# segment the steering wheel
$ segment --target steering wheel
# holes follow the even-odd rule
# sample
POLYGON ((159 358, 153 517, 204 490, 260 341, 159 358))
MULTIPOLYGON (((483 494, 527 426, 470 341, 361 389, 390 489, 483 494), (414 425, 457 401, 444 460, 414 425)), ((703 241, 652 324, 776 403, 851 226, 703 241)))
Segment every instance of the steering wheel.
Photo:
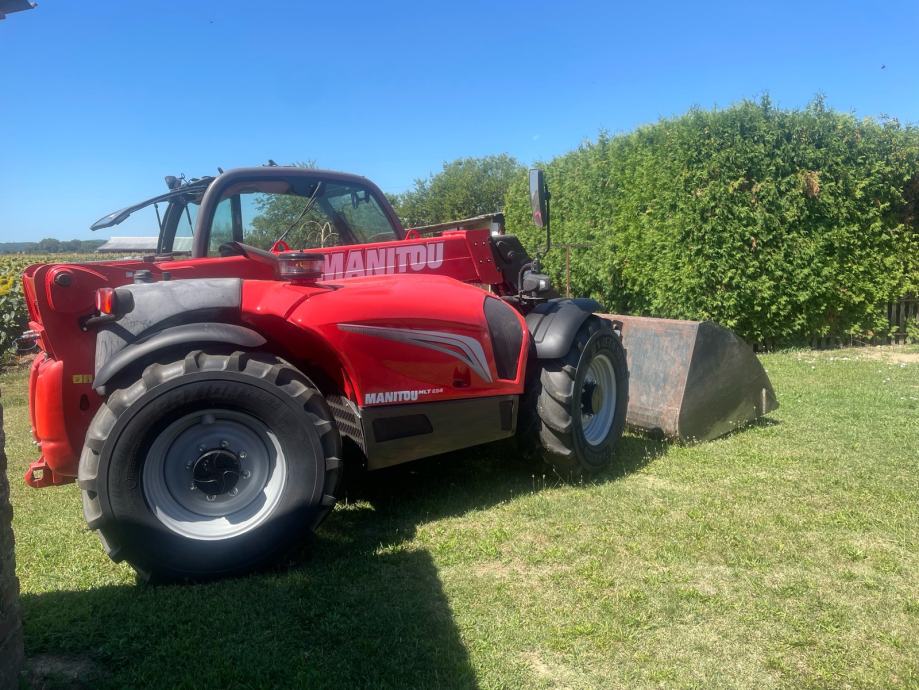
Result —
POLYGON ((218 247, 218 251, 221 257, 238 256, 246 256, 246 251, 242 248, 238 242, 233 241, 231 242, 223 243, 218 247))
POLYGON ((376 241, 390 241, 396 239, 392 232, 382 232, 373 235, 366 239, 365 243, 372 243, 376 241), (379 240, 376 238, 383 238, 379 240))

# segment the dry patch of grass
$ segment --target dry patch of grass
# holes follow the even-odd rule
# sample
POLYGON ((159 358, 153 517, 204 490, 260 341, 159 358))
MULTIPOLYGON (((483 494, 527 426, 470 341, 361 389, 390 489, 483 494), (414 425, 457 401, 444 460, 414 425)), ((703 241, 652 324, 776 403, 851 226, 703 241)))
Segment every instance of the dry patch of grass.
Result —
POLYGON ((808 361, 857 361, 870 360, 886 362, 896 364, 919 364, 919 346, 913 345, 894 345, 890 346, 871 346, 841 350, 803 351, 797 352, 797 359, 808 361))

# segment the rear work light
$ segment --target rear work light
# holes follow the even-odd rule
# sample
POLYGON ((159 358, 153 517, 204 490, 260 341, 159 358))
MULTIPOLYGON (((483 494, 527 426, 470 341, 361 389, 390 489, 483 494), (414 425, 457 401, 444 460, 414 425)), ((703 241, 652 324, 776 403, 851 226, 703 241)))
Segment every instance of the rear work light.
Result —
POLYGON ((116 314, 117 304, 117 297, 113 288, 108 287, 97 289, 95 297, 95 303, 96 309, 100 314, 111 315, 116 314))
POLYGON ((299 252, 291 252, 278 255, 280 278, 295 281, 316 281, 321 279, 323 273, 325 258, 322 254, 314 254, 299 252))
POLYGON ((133 294, 129 291, 108 287, 96 289, 95 298, 95 305, 97 313, 101 316, 112 317, 120 317, 132 311, 134 307, 134 301, 133 294))

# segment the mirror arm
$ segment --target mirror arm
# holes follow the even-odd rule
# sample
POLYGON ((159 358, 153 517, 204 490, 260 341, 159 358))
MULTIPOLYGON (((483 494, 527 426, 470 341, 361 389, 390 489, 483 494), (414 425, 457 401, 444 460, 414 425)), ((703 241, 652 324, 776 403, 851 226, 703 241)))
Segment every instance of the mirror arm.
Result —
POLYGON ((551 242, 551 233, 550 229, 551 217, 550 209, 551 201, 551 195, 546 185, 545 194, 545 210, 546 208, 545 219, 546 241, 544 249, 538 252, 532 261, 534 271, 539 272, 542 270, 541 265, 541 260, 548 254, 552 247, 551 242))

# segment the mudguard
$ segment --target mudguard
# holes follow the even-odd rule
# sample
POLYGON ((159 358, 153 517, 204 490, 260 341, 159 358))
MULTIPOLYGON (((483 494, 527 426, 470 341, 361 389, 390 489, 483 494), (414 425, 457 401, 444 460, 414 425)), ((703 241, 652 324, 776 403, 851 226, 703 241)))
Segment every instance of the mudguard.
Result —
POLYGON ((131 305, 128 311, 114 321, 102 326, 96 338, 94 389, 101 394, 114 376, 142 358, 159 349, 184 345, 196 346, 205 343, 224 343, 246 347, 255 347, 266 343, 265 339, 252 330, 232 324, 240 317, 241 293, 241 280, 236 278, 164 281, 126 285, 115 289, 117 298, 131 305))
POLYGON ((538 359, 557 359, 563 357, 569 350, 577 331, 588 317, 602 308, 594 299, 584 298, 575 299, 554 299, 538 305, 526 316, 526 322, 536 348, 538 359))
POLYGON ((93 383, 94 389, 101 395, 105 395, 105 386, 119 373, 140 360, 157 351, 184 346, 194 349, 204 344, 227 344, 247 348, 260 347, 267 342, 263 336, 248 328, 232 324, 210 323, 197 323, 166 328, 120 350, 97 371, 93 383))

